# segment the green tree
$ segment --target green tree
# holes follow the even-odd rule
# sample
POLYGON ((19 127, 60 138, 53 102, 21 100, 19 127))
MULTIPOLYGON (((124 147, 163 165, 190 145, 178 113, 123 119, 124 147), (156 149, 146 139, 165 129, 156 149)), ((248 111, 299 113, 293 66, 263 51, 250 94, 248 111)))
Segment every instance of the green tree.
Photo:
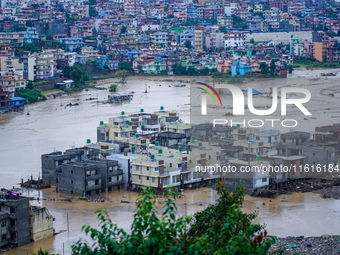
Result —
POLYGON ((127 27, 126 26, 122 26, 121 31, 120 29, 120 34, 125 34, 127 30, 127 27))
POLYGON ((126 62, 123 62, 119 63, 119 70, 124 70, 131 71, 133 70, 132 63, 126 62))
POLYGON ((27 29, 27 27, 20 26, 18 22, 17 22, 13 24, 13 30, 17 32, 24 31, 28 30, 27 29))
POLYGON ((30 89, 30 90, 34 89, 33 82, 29 80, 26 85, 26 89, 30 89))
POLYGON ((102 210, 97 211, 100 230, 84 225, 82 229, 93 241, 91 245, 86 241, 80 240, 71 247, 73 255, 84 254, 153 254, 250 254, 254 255, 267 253, 275 239, 266 237, 267 233, 261 225, 252 223, 257 213, 247 214, 242 212, 241 208, 246 190, 241 184, 234 194, 218 186, 219 197, 216 204, 210 206, 201 212, 196 213, 193 217, 189 216, 178 217, 176 204, 174 202, 178 196, 176 192, 167 191, 165 195, 165 206, 162 214, 158 216, 156 196, 148 186, 140 194, 136 203, 137 208, 131 228, 131 234, 128 234, 113 223, 106 212, 102 210))
POLYGON ((253 224, 253 220, 257 217, 257 213, 252 213, 248 214, 241 211, 241 207, 244 201, 244 197, 246 190, 244 186, 240 184, 236 191, 232 193, 226 189, 222 189, 221 185, 217 185, 217 190, 219 197, 216 204, 208 207, 204 210, 196 213, 193 217, 188 234, 190 244, 195 243, 195 254, 266 254, 273 243, 275 239, 270 238, 266 240, 262 238, 268 235, 266 231, 262 232, 263 226, 257 224, 253 224))
POLYGON ((261 62, 260 65, 260 69, 262 74, 267 75, 268 75, 269 71, 269 68, 267 63, 265 62, 261 62))
POLYGON ((115 77, 120 78, 121 78, 121 83, 125 83, 128 76, 130 75, 128 71, 126 70, 120 70, 115 73, 115 77))
POLYGON ((24 51, 29 51, 32 52, 30 53, 39 52, 39 48, 34 45, 35 44, 29 43, 25 43, 24 46, 24 51))
POLYGON ((288 65, 287 68, 289 73, 292 73, 293 69, 293 65, 288 65))
POLYGON ((75 86, 78 88, 82 87, 82 84, 83 86, 85 81, 84 76, 84 72, 83 68, 77 65, 76 65, 72 67, 72 70, 69 75, 71 79, 75 82, 75 86))
POLYGON ((274 76, 275 75, 276 65, 274 59, 272 59, 270 65, 270 72, 271 76, 274 76))
POLYGON ((62 70, 64 76, 66 77, 70 77, 70 74, 72 70, 71 66, 67 65, 66 64, 63 68, 63 72, 62 70))
POLYGON ((225 34, 227 33, 228 29, 224 26, 220 26, 219 29, 219 31, 225 34))
POLYGON ((178 63, 177 62, 174 66, 174 74, 179 75, 183 75, 187 74, 187 69, 185 67, 178 63))
POLYGON ((109 91, 112 92, 116 92, 118 88, 118 84, 111 84, 109 87, 109 91))
POLYGON ((26 27, 33 27, 33 22, 31 20, 27 20, 26 23, 26 27))
POLYGON ((189 49, 193 48, 192 47, 192 45, 191 41, 187 40, 184 42, 184 46, 189 49))
POLYGON ((92 17, 97 17, 98 16, 98 12, 95 7, 91 6, 89 8, 89 16, 92 17))
POLYGON ((160 73, 162 75, 167 75, 168 73, 168 71, 166 70, 161 70, 160 73))

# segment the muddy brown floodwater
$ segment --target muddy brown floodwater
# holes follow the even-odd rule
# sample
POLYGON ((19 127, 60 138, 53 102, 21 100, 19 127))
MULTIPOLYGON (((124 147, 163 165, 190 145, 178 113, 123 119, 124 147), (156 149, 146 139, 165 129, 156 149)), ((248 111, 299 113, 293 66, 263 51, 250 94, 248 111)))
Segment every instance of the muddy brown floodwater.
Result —
MULTIPOLYGON (((181 117, 185 122, 189 122, 190 109, 189 82, 195 79, 200 81, 209 80, 201 77, 171 77, 166 79, 183 80, 182 83, 163 81, 155 81, 163 78, 157 77, 130 78, 126 85, 119 85, 119 93, 135 91, 133 101, 121 105, 105 104, 100 103, 107 98, 108 90, 98 90, 92 89, 55 99, 49 99, 29 106, 30 116, 26 115, 27 109, 23 112, 0 115, 0 187, 10 188, 17 187, 22 177, 26 180, 31 174, 36 178, 41 170, 40 154, 48 153, 58 149, 62 151, 69 148, 83 146, 88 138, 96 142, 96 128, 101 120, 106 122, 109 117, 119 115, 122 110, 127 114, 139 112, 140 107, 147 112, 157 111, 160 106, 164 106, 165 110, 174 110, 180 112, 181 117), (65 107, 69 103, 79 103, 79 106, 65 107), (187 87, 175 87, 175 84, 187 84, 187 87), (144 93, 145 89, 145 82, 147 82, 148 93, 144 93), (91 97, 99 100, 85 100, 91 97)), ((57 199, 70 198, 65 194, 57 194, 51 189, 37 191, 33 190, 24 190, 23 194, 32 197, 40 197, 39 201, 31 201, 35 205, 46 206, 56 219, 54 225, 56 232, 67 230, 51 238, 45 239, 5 253, 8 254, 31 254, 40 248, 61 254, 70 254, 70 246, 76 241, 84 236, 81 232, 81 227, 85 223, 97 228, 97 222, 95 212, 99 207, 105 208, 114 222, 129 232, 135 209, 134 201, 138 198, 136 193, 123 191, 104 195, 110 200, 103 203, 81 201, 74 198, 72 202, 61 202, 57 199), (133 202, 131 203, 121 203, 121 199, 133 202), (67 227, 67 216, 70 220, 67 227)), ((324 199, 317 194, 309 193, 295 193, 291 195, 282 195, 275 199, 257 198, 246 196, 243 210, 247 212, 258 210, 259 214, 257 221, 261 223, 266 223, 269 234, 283 237, 289 235, 319 236, 325 234, 340 235, 340 200, 324 199)), ((266 90, 271 86, 287 86, 291 85, 307 87, 312 91, 312 95, 319 95, 311 105, 317 114, 324 115, 324 112, 329 111, 329 115, 314 119, 301 120, 302 127, 309 131, 313 130, 315 126, 337 120, 340 115, 340 108, 336 105, 339 86, 339 70, 316 70, 312 72, 301 69, 294 71, 294 75, 287 79, 282 79, 254 81, 241 86, 247 87, 249 85, 259 90, 266 90), (338 76, 330 77, 321 77, 320 72, 334 72, 338 76)), ((195 190, 185 190, 182 198, 178 200, 179 215, 192 214, 215 202, 217 192, 209 188, 203 188, 195 190)), ((107 88, 114 80, 97 81, 98 86, 107 88)), ((158 201, 163 201, 159 196, 158 201)))

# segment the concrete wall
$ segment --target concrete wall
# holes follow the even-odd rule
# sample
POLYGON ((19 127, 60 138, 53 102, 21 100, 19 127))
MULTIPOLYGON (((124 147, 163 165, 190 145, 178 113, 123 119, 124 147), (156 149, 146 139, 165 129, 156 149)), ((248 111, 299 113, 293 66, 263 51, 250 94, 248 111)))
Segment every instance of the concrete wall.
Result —
POLYGON ((53 217, 45 210, 48 210, 44 207, 45 208, 37 208, 34 210, 30 211, 31 215, 31 219, 32 229, 31 237, 32 241, 36 241, 49 237, 53 236, 54 232, 53 227, 53 217))

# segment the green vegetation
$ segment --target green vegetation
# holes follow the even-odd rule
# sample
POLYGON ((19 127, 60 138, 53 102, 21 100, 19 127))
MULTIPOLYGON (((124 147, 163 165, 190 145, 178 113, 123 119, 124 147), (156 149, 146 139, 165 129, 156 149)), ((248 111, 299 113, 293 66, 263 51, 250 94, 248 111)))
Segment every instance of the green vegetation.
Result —
POLYGON ((95 7, 91 6, 89 8, 89 16, 93 17, 97 17, 98 16, 98 12, 95 7))
POLYGON ((270 74, 272 77, 275 76, 276 65, 274 59, 272 59, 270 65, 270 74))
POLYGON ((320 62, 314 58, 312 57, 308 57, 310 58, 302 58, 294 60, 294 67, 302 66, 307 67, 316 67, 323 68, 321 67, 328 68, 340 68, 340 63, 338 62, 320 62))
POLYGON ((127 30, 127 27, 126 26, 122 26, 121 30, 120 31, 120 35, 125 34, 127 30))
POLYGON ((129 72, 133 70, 132 63, 126 62, 121 62, 120 64, 119 62, 119 66, 118 69, 120 70, 124 70, 129 71, 129 72))
POLYGON ((192 47, 192 45, 191 41, 187 40, 184 42, 184 46, 189 49, 193 48, 192 47))
POLYGON ((28 28, 24 26, 20 26, 18 22, 15 22, 13 25, 13 30, 17 32, 24 31, 28 30, 26 29, 28 28))
POLYGON ((204 75, 208 75, 213 73, 217 71, 217 69, 215 68, 211 69, 207 68, 205 68, 201 70, 199 70, 192 66, 186 67, 185 67, 180 64, 176 63, 174 66, 174 74, 179 75, 188 75, 193 76, 204 75))
POLYGON ((267 63, 265 62, 261 62, 260 65, 261 74, 266 75, 270 74, 269 73, 269 67, 267 63))
POLYGON ((39 52, 39 48, 35 45, 31 43, 25 43, 24 46, 24 51, 30 51, 31 53, 38 52, 39 52))
POLYGON ((274 242, 274 238, 268 238, 266 230, 263 231, 263 226, 252 223, 258 214, 254 213, 249 214, 241 212, 241 207, 244 200, 245 188, 241 184, 233 194, 219 185, 217 189, 219 196, 215 205, 211 205, 204 210, 191 216, 177 217, 177 207, 175 201, 179 195, 173 191, 167 191, 165 195, 165 203, 164 212, 159 216, 156 205, 156 197, 151 188, 147 187, 142 191, 136 202, 137 208, 131 228, 131 235, 127 233, 112 222, 107 213, 102 210, 97 211, 97 216, 100 226, 99 230, 86 225, 81 229, 93 240, 93 245, 83 240, 79 240, 72 248, 72 254, 196 254, 266 254, 274 242))
POLYGON ((78 65, 75 65, 71 67, 69 66, 64 66, 63 71, 63 75, 71 79, 75 82, 75 89, 81 89, 85 87, 85 84, 89 79, 88 73, 86 71, 82 66, 78 65))
POLYGON ((37 85, 48 84, 51 82, 43 80, 42 81, 32 82, 33 87, 37 85))
POLYGON ((219 29, 219 31, 225 34, 227 33, 228 29, 224 26, 220 26, 219 29))
POLYGON ((242 76, 231 76, 231 77, 227 79, 228 83, 233 84, 239 84, 244 82, 245 78, 242 76))
POLYGON ((121 78, 121 83, 125 83, 127 78, 130 74, 128 71, 124 70, 120 70, 116 72, 115 75, 116 78, 121 78))
POLYGON ((118 88, 118 84, 111 84, 109 87, 109 91, 112 92, 116 92, 118 88))
POLYGON ((45 100, 46 98, 41 92, 40 90, 36 89, 25 88, 25 89, 15 92, 15 96, 25 98, 25 103, 32 103, 36 102, 40 100, 45 100))

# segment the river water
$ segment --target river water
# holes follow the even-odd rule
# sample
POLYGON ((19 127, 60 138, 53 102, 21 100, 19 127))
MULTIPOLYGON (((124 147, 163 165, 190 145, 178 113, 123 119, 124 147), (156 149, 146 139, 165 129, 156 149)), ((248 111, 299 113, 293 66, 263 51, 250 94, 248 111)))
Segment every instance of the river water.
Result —
MULTIPOLYGON (((64 95, 60 98, 47 100, 29 106, 30 116, 26 115, 27 107, 24 112, 0 115, 0 187, 10 188, 17 187, 22 178, 27 179, 32 174, 36 180, 41 169, 40 155, 57 150, 63 151, 69 148, 83 146, 88 138, 96 142, 96 129, 100 121, 107 122, 109 117, 119 115, 122 110, 126 114, 137 113, 142 107, 146 113, 158 110, 160 106, 164 106, 165 110, 174 110, 180 112, 181 118, 187 123, 190 119, 190 111, 189 82, 193 78, 183 77, 171 77, 166 79, 185 80, 181 83, 165 81, 158 81, 158 77, 129 78, 127 84, 119 85, 119 92, 129 92, 134 91, 134 97, 131 102, 120 105, 102 104, 103 100, 107 99, 108 91, 91 89, 70 95, 64 95), (79 103, 79 106, 65 107, 68 103, 79 103), (187 84, 187 87, 175 87, 176 84, 187 84), (146 81, 148 93, 144 93, 146 81), (99 100, 85 100, 93 97, 99 100)), ((70 229, 51 238, 39 241, 6 253, 7 254, 31 254, 41 247, 52 252, 63 254, 70 254, 70 245, 82 237, 81 226, 85 224, 97 227, 95 211, 100 207, 107 209, 111 218, 121 227, 128 231, 132 221, 135 208, 134 202, 138 194, 124 191, 106 194, 110 202, 100 203, 79 201, 67 202, 55 202, 49 200, 69 197, 63 194, 57 194, 51 189, 38 191, 30 190, 24 191, 24 195, 40 197, 40 202, 32 201, 35 205, 46 206, 56 219, 54 225, 56 232, 70 229), (121 199, 133 202, 126 204, 120 203, 121 199), (67 216, 70 221, 67 227, 67 216)), ((257 221, 261 223, 266 223, 269 234, 280 236, 295 235, 316 236, 326 234, 340 234, 340 201, 331 199, 322 199, 319 194, 307 193, 303 194, 295 193, 291 195, 283 195, 275 199, 255 198, 246 196, 244 210, 248 212, 258 210, 259 214, 257 221)), ((340 108, 336 106, 339 76, 332 77, 321 77, 318 70, 310 71, 298 70, 288 79, 278 79, 252 82, 241 86, 250 85, 259 90, 267 90, 269 86, 287 86, 291 84, 303 87, 308 87, 314 95, 321 95, 311 104, 320 114, 329 110, 329 114, 322 119, 310 119, 304 120, 304 127, 308 127, 308 131, 313 130, 314 126, 336 120, 340 115, 340 108)), ((208 188, 202 188, 197 190, 184 191, 184 195, 178 202, 179 215, 192 214, 202 209, 215 201, 216 197, 216 192, 208 188)), ((98 86, 107 87, 115 80, 98 81, 98 86)), ((204 81, 204 78, 196 77, 196 80, 204 81)), ((331 72, 338 73, 338 69, 331 72)), ((163 198, 158 198, 160 203, 163 198)))

